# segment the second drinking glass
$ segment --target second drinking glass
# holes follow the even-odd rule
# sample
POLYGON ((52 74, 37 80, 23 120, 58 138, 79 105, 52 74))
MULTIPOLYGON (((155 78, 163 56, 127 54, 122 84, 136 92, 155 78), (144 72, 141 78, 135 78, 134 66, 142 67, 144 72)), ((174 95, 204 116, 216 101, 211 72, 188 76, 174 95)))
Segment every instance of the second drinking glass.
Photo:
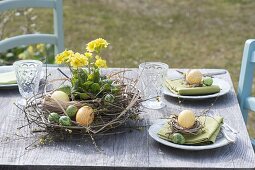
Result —
POLYGON ((159 62, 146 62, 139 65, 139 71, 141 86, 143 94, 143 99, 146 100, 142 103, 144 107, 151 109, 159 109, 164 107, 165 105, 162 100, 162 88, 165 81, 165 78, 167 74, 168 68, 169 68, 167 64, 159 62))
POLYGON ((26 104, 26 100, 24 100, 27 99, 38 93, 40 79, 42 67, 42 62, 35 60, 19 60, 21 61, 16 61, 13 65, 15 70, 17 82, 19 89, 20 94, 25 98, 25 99, 21 100, 18 101, 19 106, 20 105, 24 105, 26 104))

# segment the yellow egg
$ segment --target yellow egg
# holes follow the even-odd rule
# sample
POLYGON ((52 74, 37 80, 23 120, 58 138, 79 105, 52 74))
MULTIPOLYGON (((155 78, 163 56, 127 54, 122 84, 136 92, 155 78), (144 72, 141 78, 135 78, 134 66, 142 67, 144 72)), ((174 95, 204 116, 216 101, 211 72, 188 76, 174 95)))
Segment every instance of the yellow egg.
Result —
POLYGON ((195 116, 194 112, 193 112, 190 110, 183 110, 178 116, 178 124, 182 127, 186 128, 190 128, 194 125, 195 121, 195 116))
POLYGON ((193 70, 189 70, 191 71, 187 72, 186 77, 186 81, 189 82, 187 83, 191 85, 196 84, 201 84, 202 78, 203 77, 201 72, 199 70, 195 69, 193 70))
POLYGON ((65 93, 61 91, 57 91, 53 92, 53 94, 51 95, 51 99, 52 98, 59 101, 67 102, 71 101, 69 100, 69 96, 65 93))
POLYGON ((88 106, 84 106, 80 108, 76 114, 76 122, 81 125, 85 126, 89 126, 93 121, 94 119, 94 113, 92 108, 88 106))

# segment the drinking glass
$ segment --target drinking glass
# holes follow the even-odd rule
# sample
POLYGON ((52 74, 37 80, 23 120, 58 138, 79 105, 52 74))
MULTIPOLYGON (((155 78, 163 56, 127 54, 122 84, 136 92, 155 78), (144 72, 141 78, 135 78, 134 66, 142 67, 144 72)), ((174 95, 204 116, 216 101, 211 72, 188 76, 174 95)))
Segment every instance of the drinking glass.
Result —
POLYGON ((165 81, 165 76, 166 78, 168 68, 169 68, 167 64, 159 62, 146 62, 139 65, 140 83, 142 89, 144 102, 142 102, 142 105, 147 108, 152 109, 159 109, 164 107, 165 105, 162 100, 162 90, 163 84, 165 81))
POLYGON ((37 60, 19 60, 21 61, 16 61, 13 65, 15 70, 17 82, 20 94, 22 95, 23 99, 18 101, 18 105, 19 104, 24 106, 26 103, 26 99, 27 99, 38 93, 40 79, 42 67, 42 62, 37 60))

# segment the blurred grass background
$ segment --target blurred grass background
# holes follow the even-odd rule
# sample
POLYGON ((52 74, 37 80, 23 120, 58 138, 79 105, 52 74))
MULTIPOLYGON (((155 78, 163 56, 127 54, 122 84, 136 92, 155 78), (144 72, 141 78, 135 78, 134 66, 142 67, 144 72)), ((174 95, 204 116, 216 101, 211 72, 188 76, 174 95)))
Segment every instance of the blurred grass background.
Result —
MULTIPOLYGON (((244 43, 246 39, 254 38, 255 32, 255 19, 254 15, 255 4, 255 0, 92 0, 64 0, 64 19, 65 47, 77 51, 83 52, 87 42, 99 37, 105 38, 111 45, 109 49, 104 51, 104 56, 108 61, 109 67, 138 67, 138 64, 145 61, 159 61, 167 63, 172 68, 223 68, 228 70, 232 77, 235 88, 237 88, 244 43)), ((37 17, 37 29, 41 32, 52 32, 52 10, 39 9, 35 11, 37 17)), ((252 135, 255 136, 254 126, 255 118, 253 115, 250 122, 249 130, 252 135)), ((12 21, 8 31, 12 32, 16 32, 16 24, 23 21, 12 21)))

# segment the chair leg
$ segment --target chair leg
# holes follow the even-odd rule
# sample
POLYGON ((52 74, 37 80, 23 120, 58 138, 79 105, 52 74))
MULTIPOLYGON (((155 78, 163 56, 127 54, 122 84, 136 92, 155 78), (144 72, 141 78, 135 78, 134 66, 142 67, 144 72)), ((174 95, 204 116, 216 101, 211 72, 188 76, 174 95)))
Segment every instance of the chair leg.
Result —
POLYGON ((251 142, 254 150, 255 152, 255 139, 251 139, 251 142))
POLYGON ((245 106, 242 107, 241 105, 240 107, 244 121, 247 126, 248 115, 249 111, 248 110, 243 107, 245 106))

